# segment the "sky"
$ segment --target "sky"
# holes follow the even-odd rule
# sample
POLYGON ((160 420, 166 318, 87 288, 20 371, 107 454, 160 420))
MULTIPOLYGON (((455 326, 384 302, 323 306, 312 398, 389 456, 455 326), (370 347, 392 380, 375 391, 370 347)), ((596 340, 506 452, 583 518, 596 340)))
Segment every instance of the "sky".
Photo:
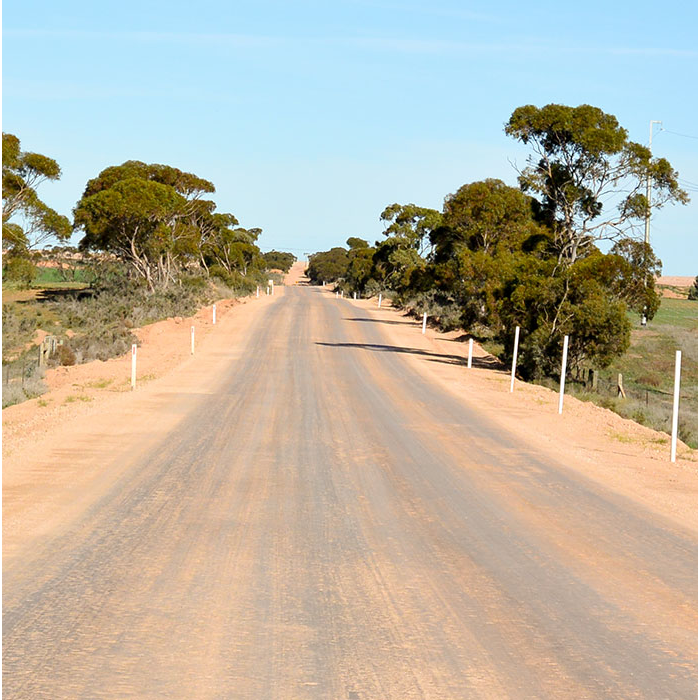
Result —
POLYGON ((616 116, 633 141, 648 144, 650 120, 663 121, 653 129, 653 155, 668 158, 687 188, 691 204, 664 208, 651 219, 651 241, 667 275, 697 275, 698 90, 697 3, 687 0, 665 3, 621 0, 580 3, 503 1, 493 4, 439 0, 307 0, 187 0, 121 0, 117 2, 6 0, 3 6, 3 132, 18 135, 22 149, 55 157, 62 169, 61 181, 42 184, 40 197, 69 218, 88 181, 106 167, 130 160, 169 164, 214 182, 218 211, 234 213, 244 228, 261 227, 260 247, 304 254, 344 244, 349 235, 374 241, 382 238, 381 211, 394 201, 441 209, 445 197, 467 183, 491 177, 517 186, 517 168, 525 166, 528 150, 503 133, 513 109, 525 104, 590 104, 616 116))

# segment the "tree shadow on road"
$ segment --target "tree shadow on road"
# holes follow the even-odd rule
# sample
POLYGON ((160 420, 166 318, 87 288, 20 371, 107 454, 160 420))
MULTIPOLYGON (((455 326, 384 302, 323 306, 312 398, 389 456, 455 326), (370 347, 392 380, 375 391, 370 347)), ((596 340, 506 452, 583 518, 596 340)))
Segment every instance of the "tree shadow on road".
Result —
POLYGON ((377 319, 367 318, 343 318, 344 321, 362 322, 377 323, 382 324, 405 325, 409 325, 415 322, 408 320, 404 321, 390 320, 377 319))
MULTIPOLYGON (((437 362, 448 364, 466 366, 467 360, 464 356, 435 353, 419 349, 396 346, 377 344, 355 343, 333 343, 316 341, 317 345, 328 347, 335 347, 352 348, 377 352, 387 352, 417 355, 425 357, 428 361, 437 362)), ((497 369, 502 369, 502 365, 496 358, 490 357, 473 357, 472 364, 474 368, 499 370, 497 369)))

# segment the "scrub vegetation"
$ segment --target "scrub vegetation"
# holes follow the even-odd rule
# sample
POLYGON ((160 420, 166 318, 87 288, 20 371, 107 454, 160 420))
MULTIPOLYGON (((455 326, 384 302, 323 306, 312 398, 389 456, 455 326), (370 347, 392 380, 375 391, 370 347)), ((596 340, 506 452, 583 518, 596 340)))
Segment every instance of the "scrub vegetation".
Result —
POLYGON ((38 361, 40 336, 48 334, 57 340, 47 365, 69 365, 97 359, 104 360, 125 353, 136 340, 131 329, 166 318, 188 315, 219 298, 248 295, 277 275, 270 270, 288 270, 295 260, 292 254, 275 251, 263 255, 257 244, 262 229, 241 227, 234 214, 217 212, 215 203, 208 197, 216 191, 212 182, 170 166, 132 161, 109 167, 88 182, 73 211, 73 223, 40 201, 38 186, 60 178, 60 166, 50 157, 22 151, 18 137, 3 133, 3 406, 41 394, 43 389, 38 361), (73 234, 83 235, 77 247, 67 244, 73 234))

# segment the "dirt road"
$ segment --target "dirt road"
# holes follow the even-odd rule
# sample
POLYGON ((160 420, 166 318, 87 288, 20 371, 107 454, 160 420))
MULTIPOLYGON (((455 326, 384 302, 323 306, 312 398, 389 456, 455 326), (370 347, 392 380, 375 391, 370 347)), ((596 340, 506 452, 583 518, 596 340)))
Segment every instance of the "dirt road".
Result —
MULTIPOLYGON (((291 287, 258 313, 234 358, 221 352, 222 373, 216 385, 172 391, 150 400, 154 409, 167 403, 174 425, 160 429, 157 414, 141 425, 140 446, 124 447, 133 437, 105 421, 77 446, 63 445, 79 461, 101 463, 100 473, 58 526, 32 533, 10 533, 4 568, 4 694, 9 698, 694 698, 697 694, 697 543, 695 532, 537 453, 415 369, 415 361, 451 363, 452 359, 396 346, 367 308, 319 288, 291 287), (96 445, 111 445, 110 459, 96 445)), ((51 523, 62 511, 53 505, 45 510, 51 523)))

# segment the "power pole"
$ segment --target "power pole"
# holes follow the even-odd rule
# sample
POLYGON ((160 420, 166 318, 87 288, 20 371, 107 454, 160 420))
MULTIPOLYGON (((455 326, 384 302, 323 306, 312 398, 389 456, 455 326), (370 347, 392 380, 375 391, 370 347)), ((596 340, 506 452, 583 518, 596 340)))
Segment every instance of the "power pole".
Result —
MULTIPOLYGON (((646 180, 646 197, 648 205, 645 220, 645 234, 644 241, 646 245, 650 245, 650 219, 651 211, 650 207, 652 194, 651 189, 651 178, 648 173, 646 180)), ((653 124, 662 124, 662 122, 658 120, 651 120, 649 128, 649 149, 651 152, 653 137, 653 124)), ((647 322, 646 313, 643 313, 641 320, 641 325, 646 326, 647 322)))
MULTIPOLYGON (((650 207, 648 207, 645 222, 645 243, 650 244, 650 207)), ((653 124, 662 124, 662 122, 657 120, 651 120, 649 130, 649 149, 652 150, 653 132, 653 124)), ((651 179, 650 175, 647 175, 646 190, 647 203, 651 203, 651 179)))

